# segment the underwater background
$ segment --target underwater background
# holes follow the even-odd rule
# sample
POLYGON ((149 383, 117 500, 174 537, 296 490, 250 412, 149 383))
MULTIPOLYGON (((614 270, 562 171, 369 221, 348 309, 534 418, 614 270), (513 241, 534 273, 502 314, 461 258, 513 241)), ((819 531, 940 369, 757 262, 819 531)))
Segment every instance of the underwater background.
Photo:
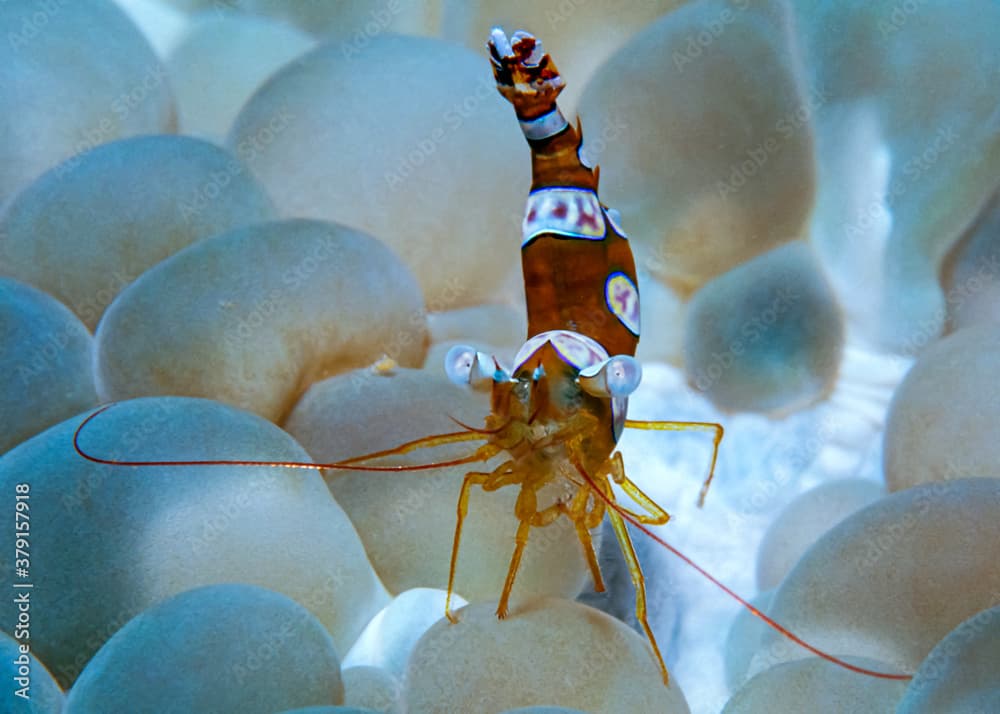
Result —
MULTIPOLYGON (((1000 0, 884 0, 0 0, 0 711, 16 713, 567 712, 1000 712, 1000 0), (630 530, 646 582, 650 623, 671 674, 666 687, 637 621, 631 575, 607 520, 594 532, 607 591, 598 594, 569 519, 532 529, 505 621, 494 614, 515 543, 517 488, 473 489, 455 570, 457 625, 443 618, 459 491, 469 465, 393 472, 277 468, 260 465, 118 466, 85 460, 73 445, 106 460, 338 462, 465 426, 474 439, 491 407, 488 394, 452 385, 443 366, 452 346, 466 343, 508 365, 527 337, 519 242, 531 180, 531 151, 494 82, 485 45, 493 26, 535 33, 566 79, 561 111, 581 121, 586 160, 600 166, 600 201, 617 210, 635 256, 642 302, 642 384, 630 399, 629 418, 722 424, 725 433, 704 507, 697 504, 714 452, 706 432, 627 430, 619 443, 629 477, 672 518, 655 532, 810 646, 885 678, 853 671, 793 643, 638 529, 630 530)), ((410 466, 463 458, 474 441, 398 453, 377 463, 410 466)))

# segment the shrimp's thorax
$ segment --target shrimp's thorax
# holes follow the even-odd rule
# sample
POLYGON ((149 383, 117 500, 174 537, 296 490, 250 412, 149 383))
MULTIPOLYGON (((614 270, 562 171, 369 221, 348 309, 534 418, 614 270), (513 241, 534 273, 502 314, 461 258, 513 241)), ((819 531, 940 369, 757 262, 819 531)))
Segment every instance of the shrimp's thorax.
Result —
MULTIPOLYGON (((550 458, 563 454, 569 448, 574 451, 571 444, 578 441, 596 426, 595 420, 587 415, 581 415, 569 422, 557 422, 549 420, 536 420, 530 423, 520 418, 508 418, 504 427, 494 437, 493 442, 517 459, 527 454, 540 454, 550 458)), ((502 417, 495 415, 490 420, 499 421, 502 417)))
POLYGON ((594 475, 603 472, 606 454, 594 452, 586 446, 593 441, 592 437, 600 426, 591 414, 581 413, 565 421, 537 420, 529 422, 519 417, 504 417, 492 414, 487 420, 487 428, 497 428, 503 425, 491 439, 491 444, 504 452, 510 458, 505 462, 503 470, 512 481, 538 494, 537 508, 543 509, 557 502, 567 505, 584 485, 576 464, 580 465, 594 475))
POLYGON ((525 480, 541 483, 559 476, 579 484, 578 464, 589 472, 599 470, 614 447, 608 427, 610 400, 594 397, 583 392, 575 381, 576 370, 568 369, 557 373, 550 363, 550 376, 546 375, 536 381, 527 377, 494 387, 493 411, 486 419, 486 428, 494 432, 490 443, 508 453, 525 480))

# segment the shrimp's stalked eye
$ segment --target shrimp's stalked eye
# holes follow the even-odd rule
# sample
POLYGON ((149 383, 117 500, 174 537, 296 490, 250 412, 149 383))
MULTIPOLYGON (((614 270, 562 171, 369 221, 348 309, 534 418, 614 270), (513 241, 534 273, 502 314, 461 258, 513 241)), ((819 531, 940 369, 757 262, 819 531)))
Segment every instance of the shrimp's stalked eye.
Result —
POLYGON ((628 355, 616 355, 581 371, 578 380, 581 389, 594 396, 617 398, 628 397, 640 385, 642 374, 641 365, 635 358, 628 355))
POLYGON ((450 381, 459 386, 470 386, 475 389, 489 389, 493 382, 510 381, 510 376, 507 370, 499 364, 495 358, 470 346, 464 345, 455 345, 447 353, 445 359, 445 372, 450 381))

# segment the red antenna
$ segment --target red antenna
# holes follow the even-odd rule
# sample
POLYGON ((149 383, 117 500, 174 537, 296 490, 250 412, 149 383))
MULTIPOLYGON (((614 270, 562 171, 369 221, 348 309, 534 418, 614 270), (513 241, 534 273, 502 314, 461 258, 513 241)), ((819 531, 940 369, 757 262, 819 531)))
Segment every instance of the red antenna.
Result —
POLYGON ((175 460, 127 460, 103 458, 88 453, 80 445, 80 436, 86 426, 101 414, 117 404, 111 403, 100 408, 84 419, 73 434, 73 447, 77 454, 89 461, 105 465, 147 467, 160 466, 232 466, 288 468, 315 470, 343 470, 381 472, 396 472, 430 470, 484 461, 499 452, 499 448, 486 444, 469 456, 450 460, 413 465, 377 466, 364 466, 358 462, 402 454, 418 449, 454 443, 485 439, 479 433, 468 431, 435 434, 405 443, 391 449, 367 454, 337 462, 321 463, 292 461, 240 460, 217 459, 175 460))
POLYGON ((633 526, 677 557, 769 626, 791 641, 801 646, 821 658, 845 669, 864 675, 887 680, 907 681, 912 679, 912 675, 880 672, 855 665, 828 653, 807 642, 754 606, 681 551, 669 543, 635 518, 612 499, 605 495, 587 473, 578 467, 579 472, 586 480, 592 491, 610 508, 614 510, 633 526))

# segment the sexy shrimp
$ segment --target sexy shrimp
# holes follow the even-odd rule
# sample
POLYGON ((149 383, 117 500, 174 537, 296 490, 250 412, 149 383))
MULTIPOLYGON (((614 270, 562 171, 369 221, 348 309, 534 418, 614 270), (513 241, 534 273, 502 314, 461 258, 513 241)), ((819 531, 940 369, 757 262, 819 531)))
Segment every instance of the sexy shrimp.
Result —
MULTIPOLYGON (((665 681, 669 676, 647 616, 644 578, 620 509, 607 509, 615 497, 610 483, 617 483, 645 512, 625 511, 642 524, 663 525, 670 516, 627 477, 616 444, 626 423, 627 398, 639 384, 642 370, 634 356, 640 333, 639 297, 633 254, 615 216, 598 198, 598 171, 583 158, 581 129, 568 123, 555 102, 565 83, 551 59, 532 35, 518 31, 509 41, 502 29, 493 29, 488 46, 498 90, 512 104, 531 149, 533 179, 524 219, 521 251, 528 317, 528 336, 509 373, 492 357, 463 346, 451 349, 445 366, 452 381, 487 385, 492 389, 491 413, 485 421, 489 439, 484 451, 503 451, 511 457, 489 472, 471 472, 466 476, 460 493, 448 588, 449 603, 470 488, 478 485, 488 492, 508 485, 520 487, 514 513, 518 522, 514 550, 496 613, 505 618, 518 568, 532 528, 547 526, 561 516, 572 520, 598 591, 605 589, 590 533, 607 513, 625 557, 636 592, 636 616, 649 641, 665 681), (548 486, 562 494, 549 504, 540 503, 540 491, 548 486)), ((707 488, 723 430, 717 423, 645 422, 633 425, 654 429, 700 429, 712 432, 715 445, 707 488)))

